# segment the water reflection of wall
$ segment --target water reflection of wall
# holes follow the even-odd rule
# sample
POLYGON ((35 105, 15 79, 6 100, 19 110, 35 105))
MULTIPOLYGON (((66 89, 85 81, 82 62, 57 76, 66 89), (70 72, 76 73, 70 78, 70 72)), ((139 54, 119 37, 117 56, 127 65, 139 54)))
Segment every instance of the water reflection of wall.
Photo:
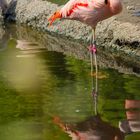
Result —
MULTIPOLYGON (((38 42, 51 51, 56 51, 65 53, 65 54, 74 56, 79 59, 89 60, 89 53, 85 42, 74 42, 71 38, 67 38, 59 35, 60 36, 55 35, 45 34, 41 32, 31 33, 33 32, 29 29, 28 28, 28 33, 23 27, 22 33, 25 33, 23 34, 22 35, 19 29, 19 33, 18 31, 20 38, 24 37, 26 36, 22 36, 26 34, 28 38, 28 35, 34 42, 36 38, 35 37, 33 34, 38 34, 38 42)), ((102 67, 110 67, 118 70, 125 73, 139 73, 139 61, 136 60, 136 59, 125 56, 122 54, 115 54, 115 52, 105 52, 103 48, 99 47, 101 48, 98 48, 98 64, 102 67)))
POLYGON ((0 27, 0 51, 6 48, 9 38, 9 36, 1 26, 0 27))
MULTIPOLYGON (((17 28, 15 25, 9 26, 9 24, 6 28, 6 34, 10 34, 12 38, 20 40, 25 40, 33 42, 37 42, 39 45, 51 51, 56 51, 65 53, 65 54, 74 56, 77 58, 82 59, 89 60, 89 55, 88 51, 86 47, 86 43, 82 42, 73 42, 73 40, 62 36, 52 35, 45 33, 37 31, 34 31, 32 30, 28 27, 17 26, 17 28)), ((124 73, 139 73, 140 71, 140 65, 136 58, 132 58, 125 56, 122 54, 116 54, 114 50, 113 54, 111 51, 105 52, 103 48, 100 47, 98 50, 98 62, 100 66, 105 67, 110 67, 116 69, 124 73)))

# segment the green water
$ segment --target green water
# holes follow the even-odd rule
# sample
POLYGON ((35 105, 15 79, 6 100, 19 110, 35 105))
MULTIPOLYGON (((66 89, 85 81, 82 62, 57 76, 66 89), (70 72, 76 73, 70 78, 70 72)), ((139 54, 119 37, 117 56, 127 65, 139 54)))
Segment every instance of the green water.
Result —
POLYGON ((55 3, 60 5, 64 4, 69 0, 45 0, 47 1, 51 1, 49 2, 55 3))
MULTIPOLYGON (((90 64, 84 61, 76 59, 73 57, 67 56, 61 53, 53 51, 49 51, 43 46, 31 41, 29 37, 22 30, 17 32, 23 32, 22 37, 18 35, 16 30, 12 28, 11 32, 17 35, 5 35, 2 39, 0 45, 0 140, 72 140, 72 132, 66 131, 62 128, 67 124, 74 127, 73 129, 82 132, 87 132, 93 130, 98 132, 98 137, 102 140, 112 140, 109 136, 123 136, 118 140, 140 140, 140 132, 135 132, 128 135, 120 132, 119 127, 119 121, 127 120, 126 115, 126 111, 124 107, 124 103, 126 99, 136 100, 140 100, 140 78, 133 75, 128 75, 120 73, 117 70, 100 68, 100 72, 104 75, 102 79, 99 79, 99 94, 97 106, 100 117, 97 117, 94 112, 95 107, 91 95, 91 89, 90 64), (94 127, 92 128, 88 123, 90 122, 94 127)), ((34 37, 37 42, 37 33, 34 37)), ((136 121, 140 122, 138 118, 136 121)))

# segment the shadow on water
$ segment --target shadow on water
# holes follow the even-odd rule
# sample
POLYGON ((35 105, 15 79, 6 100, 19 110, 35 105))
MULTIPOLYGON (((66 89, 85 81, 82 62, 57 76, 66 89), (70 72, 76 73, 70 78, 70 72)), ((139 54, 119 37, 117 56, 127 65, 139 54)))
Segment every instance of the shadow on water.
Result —
MULTIPOLYGON (((31 29, 19 26, 12 25, 8 25, 3 31, 0 43, 0 124, 0 140, 12 140, 10 139, 18 140, 69 140, 118 140, 139 140, 140 136, 140 92, 140 78, 133 75, 127 75, 106 67, 101 67, 99 74, 99 91, 97 107, 98 113, 96 116, 94 113, 94 108, 93 101, 90 94, 91 92, 90 65, 88 61, 84 61, 80 59, 88 59, 88 53, 84 46, 79 43, 74 43, 61 37, 56 37, 46 34, 33 31, 31 29), (81 51, 77 48, 80 47, 81 51)), ((99 57, 102 62, 108 62, 99 57)))

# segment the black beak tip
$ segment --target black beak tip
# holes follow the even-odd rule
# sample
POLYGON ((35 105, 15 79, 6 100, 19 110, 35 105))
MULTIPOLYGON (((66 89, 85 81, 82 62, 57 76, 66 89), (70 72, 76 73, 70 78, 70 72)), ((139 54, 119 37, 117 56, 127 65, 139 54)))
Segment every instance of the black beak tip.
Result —
POLYGON ((108 0, 105 0, 105 4, 108 4, 108 0))

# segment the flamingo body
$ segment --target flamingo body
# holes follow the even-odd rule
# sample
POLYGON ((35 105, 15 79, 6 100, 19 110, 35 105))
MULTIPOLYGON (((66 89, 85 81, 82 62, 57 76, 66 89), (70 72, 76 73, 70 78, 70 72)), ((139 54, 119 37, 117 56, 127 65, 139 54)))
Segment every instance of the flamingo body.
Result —
POLYGON ((68 19, 77 20, 82 22, 88 25, 89 25, 94 28, 97 24, 98 22, 108 18, 121 12, 122 8, 122 5, 121 0, 69 0, 62 8, 49 18, 49 21, 51 25, 57 18, 61 18, 68 19))

